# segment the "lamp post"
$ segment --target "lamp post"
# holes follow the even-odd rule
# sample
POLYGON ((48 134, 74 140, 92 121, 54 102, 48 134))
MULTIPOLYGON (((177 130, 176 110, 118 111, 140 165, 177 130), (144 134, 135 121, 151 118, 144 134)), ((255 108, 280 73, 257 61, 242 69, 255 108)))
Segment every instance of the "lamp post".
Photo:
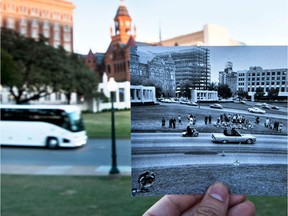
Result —
POLYGON ((119 169, 117 167, 117 158, 116 149, 115 132, 115 126, 114 109, 114 95, 117 89, 117 84, 113 77, 111 77, 108 82, 107 87, 110 92, 111 106, 111 125, 112 125, 111 129, 112 137, 111 136, 112 142, 112 148, 111 146, 112 152, 112 166, 109 173, 112 174, 116 174, 120 173, 119 169))

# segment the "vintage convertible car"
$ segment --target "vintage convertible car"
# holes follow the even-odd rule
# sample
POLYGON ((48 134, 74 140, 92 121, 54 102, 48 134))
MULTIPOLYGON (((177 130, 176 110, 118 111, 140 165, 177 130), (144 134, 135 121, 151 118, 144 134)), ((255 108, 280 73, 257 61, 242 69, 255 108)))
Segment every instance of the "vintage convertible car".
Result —
POLYGON ((256 142, 256 137, 255 137, 250 134, 242 134, 238 133, 237 135, 224 135, 224 133, 213 133, 212 136, 212 141, 215 142, 220 142, 224 144, 229 143, 243 143, 252 144, 256 142))

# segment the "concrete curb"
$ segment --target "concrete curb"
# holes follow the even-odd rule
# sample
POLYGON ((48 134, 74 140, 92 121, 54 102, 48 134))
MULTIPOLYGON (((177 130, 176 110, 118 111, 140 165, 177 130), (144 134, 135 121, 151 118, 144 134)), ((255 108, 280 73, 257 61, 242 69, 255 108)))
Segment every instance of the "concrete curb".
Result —
MULTIPOLYGON (((111 166, 52 166, 30 165, 8 165, 2 164, 1 167, 1 174, 5 174, 26 175, 47 175, 76 176, 74 175, 81 176, 105 176, 110 175, 109 172, 111 168, 111 166)), ((129 166, 118 166, 120 173, 116 175, 128 176, 131 176, 131 167, 129 166)))

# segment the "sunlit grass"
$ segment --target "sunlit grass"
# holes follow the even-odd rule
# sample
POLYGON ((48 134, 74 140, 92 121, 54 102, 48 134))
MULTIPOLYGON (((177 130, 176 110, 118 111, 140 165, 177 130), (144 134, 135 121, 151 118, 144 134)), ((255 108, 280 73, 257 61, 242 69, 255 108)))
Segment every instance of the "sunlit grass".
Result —
MULTIPOLYGON (((101 113, 89 113, 83 114, 83 117, 86 130, 89 138, 110 138, 111 136, 111 112, 103 112, 101 113)), ((130 138, 130 111, 116 111, 115 114, 115 128, 116 138, 130 138)))
MULTIPOLYGON (((129 216, 141 215, 161 197, 138 197, 132 198, 130 194, 131 188, 130 177, 120 177, 72 176, 34 176, 12 175, 1 175, 1 215, 6 216, 25 216, 38 215, 45 216, 92 215, 102 216, 106 215, 129 216)), ((263 216, 268 216, 272 215, 283 216, 287 216, 287 197, 254 197, 247 197, 256 204, 257 211, 256 215, 263 216)))

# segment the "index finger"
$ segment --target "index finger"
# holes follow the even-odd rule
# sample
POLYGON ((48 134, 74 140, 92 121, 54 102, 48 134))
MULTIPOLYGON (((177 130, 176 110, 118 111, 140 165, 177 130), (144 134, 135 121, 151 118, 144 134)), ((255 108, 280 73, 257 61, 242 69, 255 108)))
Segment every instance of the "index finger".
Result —
POLYGON ((190 208, 197 203, 202 199, 203 195, 167 195, 163 197, 142 215, 145 216, 173 216, 180 215, 185 211, 190 208))

